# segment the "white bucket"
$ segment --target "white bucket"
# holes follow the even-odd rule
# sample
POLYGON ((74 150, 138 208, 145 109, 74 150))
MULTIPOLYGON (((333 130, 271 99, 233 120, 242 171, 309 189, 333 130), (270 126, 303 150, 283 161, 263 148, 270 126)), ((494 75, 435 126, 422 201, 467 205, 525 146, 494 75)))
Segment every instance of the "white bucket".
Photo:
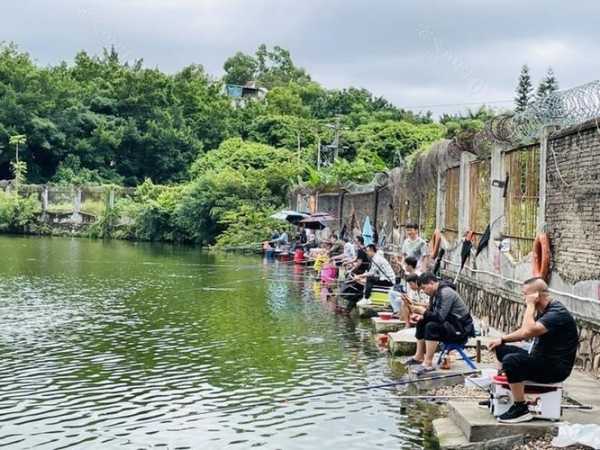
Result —
POLYGON ((477 377, 474 376, 465 378, 465 387, 475 389, 486 389, 490 387, 493 375, 494 377, 497 373, 497 370, 492 368, 485 368, 481 370, 481 376, 477 377))

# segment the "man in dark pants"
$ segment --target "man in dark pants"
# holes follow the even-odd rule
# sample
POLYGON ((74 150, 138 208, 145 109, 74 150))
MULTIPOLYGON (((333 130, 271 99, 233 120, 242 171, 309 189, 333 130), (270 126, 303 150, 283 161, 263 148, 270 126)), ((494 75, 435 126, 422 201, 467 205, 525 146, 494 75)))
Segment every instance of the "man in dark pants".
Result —
POLYGON ((550 299, 548 286, 542 278, 532 278, 524 283, 523 290, 526 306, 522 325, 519 330, 490 342, 488 348, 494 351, 507 377, 514 400, 513 406, 505 413, 497 418, 500 422, 515 423, 527 421, 533 419, 525 402, 524 384, 526 380, 542 383, 555 383, 563 381, 570 375, 574 364, 578 345, 578 334, 575 320, 561 302, 550 299), (516 346, 504 345, 508 343, 521 341, 534 338, 534 342, 530 352, 516 346))
POLYGON ((371 264, 369 270, 361 275, 354 278, 360 284, 365 286, 364 293, 364 298, 369 299, 374 287, 387 288, 391 288, 394 284, 396 280, 396 276, 392 267, 385 257, 382 252, 377 252, 377 247, 373 244, 369 244, 365 250, 371 264))
POLYGON ((430 271, 419 276, 419 284, 423 292, 430 297, 429 307, 408 304, 411 314, 411 320, 416 322, 415 336, 417 340, 417 349, 415 355, 406 363, 410 365, 420 364, 414 371, 419 374, 433 371, 433 357, 439 342, 460 343, 466 343, 469 337, 474 335, 474 328, 469 309, 451 284, 440 280, 430 271))
POLYGON ((353 279, 354 275, 360 275, 366 272, 370 266, 369 259, 365 250, 363 236, 357 235, 354 240, 356 255, 354 260, 346 264, 346 265, 349 270, 347 274, 347 281, 345 281, 341 288, 341 294, 346 301, 346 309, 349 313, 355 307, 357 302, 362 298, 364 290, 364 286, 353 279))

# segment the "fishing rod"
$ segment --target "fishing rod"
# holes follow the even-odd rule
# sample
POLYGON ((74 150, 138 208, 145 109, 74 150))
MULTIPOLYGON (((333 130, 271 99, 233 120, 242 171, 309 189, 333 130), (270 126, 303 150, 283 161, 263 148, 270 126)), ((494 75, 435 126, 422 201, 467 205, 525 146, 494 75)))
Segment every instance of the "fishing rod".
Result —
MULTIPOLYGON (((333 395, 344 395, 350 393, 363 392, 378 389, 383 389, 398 386, 403 386, 428 381, 440 380, 450 378, 455 378, 458 376, 466 376, 479 373, 477 370, 460 374, 450 374, 419 378, 366 386, 350 389, 342 389, 313 394, 292 396, 285 399, 272 399, 253 403, 246 405, 236 405, 217 407, 200 414, 205 415, 213 413, 225 412, 235 413, 258 407, 265 406, 287 405, 291 402, 306 400, 325 397, 333 395)), ((126 427, 142 425, 171 420, 168 418, 157 418, 145 421, 139 421, 133 424, 114 425, 110 428, 126 427)))

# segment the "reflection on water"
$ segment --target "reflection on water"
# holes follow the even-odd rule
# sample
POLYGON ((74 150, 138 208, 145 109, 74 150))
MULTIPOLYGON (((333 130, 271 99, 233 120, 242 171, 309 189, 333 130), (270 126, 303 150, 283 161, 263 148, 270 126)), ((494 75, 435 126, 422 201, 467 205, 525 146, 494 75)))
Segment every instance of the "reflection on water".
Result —
POLYGON ((335 312, 325 293, 302 271, 290 264, 265 262, 255 257, 206 254, 192 248, 83 240, 0 237, 0 352, 0 445, 12 448, 250 448, 372 448, 377 447, 420 448, 423 441, 417 425, 401 411, 401 402, 389 391, 350 392, 352 388, 389 381, 399 375, 375 345, 369 327, 335 312), (287 401, 290 397, 334 391, 348 392, 305 400, 287 401))

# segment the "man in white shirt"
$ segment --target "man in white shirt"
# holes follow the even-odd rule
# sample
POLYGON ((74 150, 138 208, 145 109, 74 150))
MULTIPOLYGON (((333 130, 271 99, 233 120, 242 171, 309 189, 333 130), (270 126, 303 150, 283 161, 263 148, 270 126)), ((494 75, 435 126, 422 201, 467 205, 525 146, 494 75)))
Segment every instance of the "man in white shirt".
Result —
POLYGON ((415 224, 409 224, 405 226, 406 238, 403 243, 401 251, 403 258, 412 257, 417 260, 417 265, 422 271, 427 269, 429 265, 429 250, 426 241, 419 236, 418 226, 415 224))
POLYGON ((396 274, 390 264, 384 256, 382 252, 378 252, 377 247, 373 244, 371 244, 366 247, 366 251, 371 263, 370 269, 364 274, 356 278, 360 284, 365 284, 365 291, 364 298, 368 299, 370 298, 373 287, 392 287, 395 283, 396 274))
POLYGON ((352 261, 356 258, 356 250, 355 246, 348 238, 344 238, 343 241, 344 242, 343 247, 343 252, 340 254, 332 258, 333 260, 340 261, 343 263, 348 263, 352 261))

